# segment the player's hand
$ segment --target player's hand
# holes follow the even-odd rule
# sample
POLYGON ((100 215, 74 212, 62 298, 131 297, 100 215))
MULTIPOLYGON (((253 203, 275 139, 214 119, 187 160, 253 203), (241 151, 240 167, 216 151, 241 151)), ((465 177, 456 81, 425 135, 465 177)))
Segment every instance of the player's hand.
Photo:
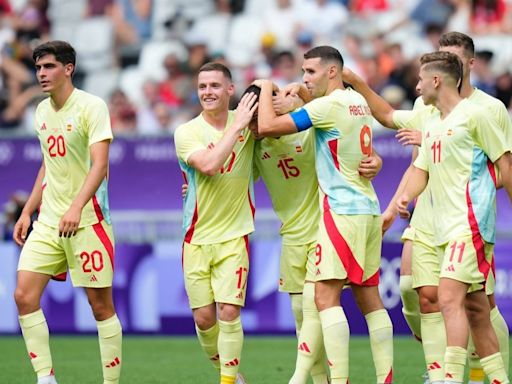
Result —
POLYGON ((59 223, 59 237, 70 237, 75 235, 78 229, 81 217, 81 209, 76 207, 72 205, 65 214, 64 214, 59 223))
POLYGON ((360 175, 368 180, 372 180, 380 171, 383 163, 381 158, 378 156, 372 155, 366 158, 365 158, 360 162, 358 170, 360 175))
POLYGON ((183 184, 182 187, 182 198, 185 198, 188 190, 188 184, 183 184))
POLYGON ((421 146, 422 138, 421 131, 406 128, 398 130, 398 132, 395 136, 398 140, 403 146, 412 145, 413 145, 421 146))
POLYGON ((257 99, 257 95, 251 92, 244 95, 240 101, 235 111, 235 116, 234 121, 232 126, 240 131, 248 126, 257 108, 258 104, 257 99))
POLYGON ((382 214, 381 216, 382 220, 382 233, 384 234, 392 225, 395 220, 398 213, 395 206, 389 206, 382 214))
POLYGON ((22 213, 15 225, 13 231, 13 239, 19 246, 23 246, 26 240, 28 231, 29 228, 31 223, 31 219, 29 215, 27 214, 22 213))
POLYGON ((397 201, 396 206, 399 214, 402 219, 409 219, 410 215, 410 213, 408 210, 409 199, 407 195, 402 195, 397 201))
POLYGON ((298 98, 299 91, 303 84, 296 82, 292 83, 291 83, 282 88, 281 93, 286 96, 297 96, 298 98))
POLYGON ((300 97, 296 95, 290 95, 292 94, 287 95, 283 92, 280 92, 274 96, 272 100, 273 104, 273 109, 277 115, 282 115, 292 111, 304 105, 304 101, 300 97))

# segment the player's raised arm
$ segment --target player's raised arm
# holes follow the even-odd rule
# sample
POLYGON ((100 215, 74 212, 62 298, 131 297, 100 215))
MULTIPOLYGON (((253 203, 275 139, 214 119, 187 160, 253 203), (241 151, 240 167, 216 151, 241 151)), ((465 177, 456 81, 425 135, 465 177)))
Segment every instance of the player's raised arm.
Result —
POLYGON ((224 135, 220 141, 215 144, 215 146, 197 151, 190 155, 188 159, 188 164, 202 173, 211 176, 215 175, 223 165, 232 151, 234 146, 238 140, 241 132, 249 123, 258 106, 257 97, 254 93, 248 93, 243 96, 239 103, 235 112, 235 118, 233 123, 224 135))
POLYGON ((42 198, 43 182, 45 174, 45 165, 43 160, 30 195, 13 230, 13 238, 16 243, 21 246, 24 244, 27 236, 27 232, 31 223, 31 216, 38 207, 40 206, 42 198))
POLYGON ((259 101, 258 116, 258 131, 259 135, 264 136, 276 137, 288 134, 296 133, 298 130, 293 120, 289 114, 285 114, 278 117, 274 111, 272 98, 273 84, 270 80, 259 80, 253 84, 260 86, 261 90, 259 101))
POLYGON ((345 66, 342 71, 342 75, 343 81, 349 84, 359 93, 365 98, 371 110, 373 117, 383 125, 390 128, 395 129, 397 128, 393 120, 393 112, 395 111, 384 99, 371 89, 367 83, 361 78, 345 66))

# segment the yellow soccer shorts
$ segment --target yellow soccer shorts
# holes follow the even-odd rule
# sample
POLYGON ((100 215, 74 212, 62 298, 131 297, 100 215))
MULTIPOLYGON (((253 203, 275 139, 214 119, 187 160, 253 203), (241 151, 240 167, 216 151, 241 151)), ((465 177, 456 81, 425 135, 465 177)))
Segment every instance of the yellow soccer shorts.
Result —
POLYGON ((414 228, 414 236, 412 240, 412 262, 411 266, 412 272, 412 284, 413 288, 417 288, 425 286, 439 286, 440 267, 440 263, 434 237, 435 236, 414 228))
POLYGON ((296 293, 302 293, 306 276, 306 270, 309 257, 314 258, 316 245, 316 241, 311 243, 300 245, 294 245, 283 243, 282 245, 280 263, 280 270, 279 289, 281 292, 296 293))
POLYGON ((111 225, 103 221, 91 226, 79 228, 75 236, 69 238, 59 237, 58 228, 48 226, 43 223, 36 221, 32 231, 22 249, 18 266, 18 270, 29 271, 51 275, 58 280, 65 279, 66 270, 69 270, 73 285, 77 287, 102 288, 112 286, 114 263, 114 238, 111 225))
POLYGON ((364 286, 375 286, 379 284, 379 272, 381 257, 382 236, 380 216, 366 215, 338 215, 330 210, 325 210, 320 221, 315 266, 316 264, 315 281, 330 280, 334 279, 341 280, 348 279, 349 284, 364 286))
POLYGON ((183 242, 183 256, 182 254, 185 285, 191 309, 203 307, 215 302, 244 306, 249 269, 249 250, 248 235, 221 243, 198 245, 183 242))
POLYGON ((438 254, 441 264, 441 270, 440 277, 453 279, 470 285, 468 292, 478 291, 484 289, 492 270, 493 253, 494 245, 490 243, 486 243, 478 234, 465 236, 450 241, 442 246, 438 247, 438 254))

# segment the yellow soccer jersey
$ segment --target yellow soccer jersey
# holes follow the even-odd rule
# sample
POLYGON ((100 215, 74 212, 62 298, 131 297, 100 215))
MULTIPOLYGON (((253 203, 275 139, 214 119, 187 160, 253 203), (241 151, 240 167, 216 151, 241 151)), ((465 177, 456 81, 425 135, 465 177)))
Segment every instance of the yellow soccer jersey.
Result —
MULTIPOLYGON (((107 104, 100 98, 75 88, 65 104, 59 111, 55 111, 49 98, 45 99, 38 105, 35 116, 35 129, 41 145, 45 167, 45 176, 43 184, 43 195, 38 220, 51 227, 58 227, 60 220, 75 199, 83 184, 91 166, 90 152, 89 147, 95 143, 113 138, 107 104)), ((105 178, 91 200, 83 208, 79 227, 89 226, 97 223, 103 219, 110 224, 110 219, 107 186, 107 180, 105 178)))
POLYGON ((489 160, 493 162, 509 150, 505 142, 504 135, 486 110, 465 99, 461 102, 442 120, 439 111, 430 108, 430 117, 425 123, 423 111, 395 112, 394 120, 406 125, 422 126, 422 145, 414 165, 428 172, 434 210, 434 221, 436 245, 442 245, 455 238, 466 235, 481 235, 486 242, 493 243, 495 235, 495 182, 493 168, 489 160))
MULTIPOLYGON (((188 164, 188 159, 193 153, 215 145, 223 136, 224 132, 217 130, 205 121, 202 115, 177 128, 174 136, 177 155, 182 172, 188 187, 184 203, 183 231, 184 241, 188 243, 199 245, 220 243, 245 235, 254 231, 253 217, 254 217, 252 170, 254 139, 247 127, 243 130, 232 152, 219 172, 213 176, 204 175, 188 164)), ((230 111, 225 130, 230 127, 234 119, 234 112, 230 111)))
POLYGON ((269 192, 274 210, 282 223, 280 233, 283 238, 283 244, 302 245, 315 241, 320 217, 320 211, 318 199, 318 183, 315 168, 315 153, 314 132, 309 130, 304 132, 283 136, 279 138, 265 138, 255 143, 254 162, 257 172, 263 179, 269 192))
POLYGON ((372 154, 372 116, 365 99, 358 93, 350 88, 342 90, 338 89, 326 96, 318 98, 308 103, 302 108, 290 114, 299 132, 314 126, 316 151, 316 166, 317 176, 321 192, 327 196, 328 207, 338 214, 349 215, 358 215, 363 214, 380 215, 379 203, 371 182, 360 175, 358 170, 361 160, 372 154))

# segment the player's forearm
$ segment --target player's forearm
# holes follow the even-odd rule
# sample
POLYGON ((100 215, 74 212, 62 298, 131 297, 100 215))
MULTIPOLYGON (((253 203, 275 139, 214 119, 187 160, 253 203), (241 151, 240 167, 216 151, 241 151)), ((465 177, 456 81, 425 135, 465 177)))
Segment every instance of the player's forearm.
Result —
POLYGON ((370 87, 365 81, 358 76, 354 76, 351 82, 352 87, 365 98, 371 110, 373 117, 383 125, 389 128, 396 129, 395 125, 392 118, 394 110, 385 100, 374 91, 370 87))
POLYGON ((40 206, 42 198, 43 188, 42 184, 45 176, 45 166, 43 161, 35 181, 30 195, 22 211, 22 214, 26 214, 30 217, 39 206, 40 206))
POLYGON ((83 208, 93 197, 103 181, 107 177, 108 171, 108 160, 103 161, 97 161, 93 163, 79 192, 73 201, 72 205, 82 210, 83 208))
POLYGON ((232 152, 234 147, 240 136, 240 130, 231 127, 225 134, 220 141, 216 143, 214 147, 198 152, 200 153, 193 154, 189 160, 190 165, 202 173, 209 176, 214 176, 222 167, 232 152))
POLYGON ((501 156, 496 162, 499 172, 501 180, 501 183, 506 191, 508 195, 511 202, 512 202, 512 153, 508 152, 501 156))
POLYGON ((408 201, 410 202, 419 196, 423 192, 427 185, 428 181, 428 172, 425 171, 412 165, 412 168, 405 184, 402 194, 402 196, 405 195, 408 197, 408 201))
POLYGON ((258 133, 263 136, 271 136, 273 129, 273 121, 276 117, 272 102, 272 83, 269 81, 264 81, 262 85, 259 99, 258 114, 258 133))

